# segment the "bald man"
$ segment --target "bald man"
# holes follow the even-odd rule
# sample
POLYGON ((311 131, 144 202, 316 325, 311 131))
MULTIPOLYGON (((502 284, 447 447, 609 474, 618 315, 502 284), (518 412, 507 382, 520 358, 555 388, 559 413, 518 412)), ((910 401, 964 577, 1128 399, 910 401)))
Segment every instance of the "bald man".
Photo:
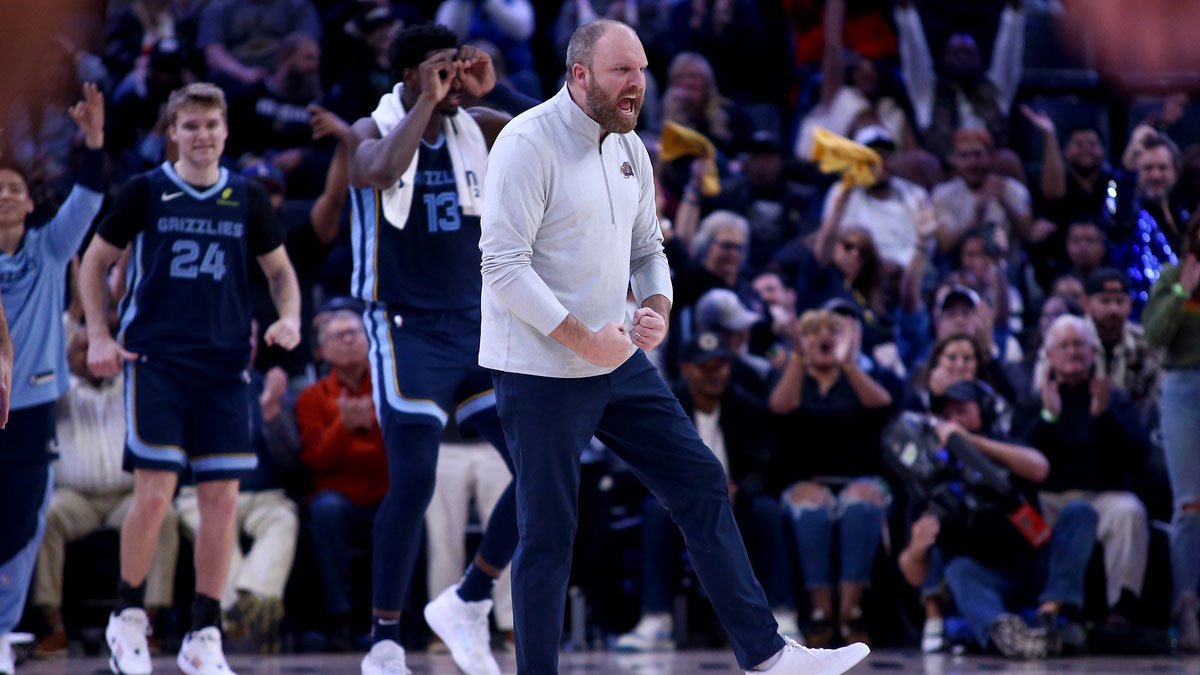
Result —
POLYGON ((645 355, 665 338, 673 291, 655 207, 651 160, 634 130, 644 96, 647 59, 637 35, 623 23, 601 19, 577 29, 567 50, 567 84, 555 97, 515 118, 499 135, 489 156, 482 221, 483 316, 480 364, 493 370, 500 419, 516 466, 519 543, 512 566, 518 672, 522 675, 556 674, 573 539, 576 533, 580 454, 595 434, 626 462, 670 512, 683 534, 695 569, 731 639, 737 661, 745 671, 783 674, 844 672, 867 655, 868 648, 860 643, 838 650, 810 650, 780 636, 761 586, 755 579, 733 515, 724 471, 645 355), (626 289, 631 285, 640 308, 626 317, 626 289))

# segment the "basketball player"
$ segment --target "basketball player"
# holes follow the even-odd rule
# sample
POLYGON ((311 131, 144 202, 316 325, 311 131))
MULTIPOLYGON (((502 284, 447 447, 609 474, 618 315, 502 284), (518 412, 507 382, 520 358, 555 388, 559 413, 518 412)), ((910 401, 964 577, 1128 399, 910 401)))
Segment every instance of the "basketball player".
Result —
MULTIPOLYGON (((418 551, 424 514, 434 487, 437 453, 444 425, 451 414, 465 432, 482 434, 510 461, 496 414, 490 374, 477 365, 480 317, 479 212, 488 149, 509 116, 484 108, 460 109, 464 93, 479 99, 494 87, 495 75, 489 57, 472 47, 459 47, 455 34, 442 26, 423 24, 401 30, 391 45, 391 67, 398 84, 370 117, 356 121, 349 136, 354 265, 351 292, 368 304, 363 317, 369 334, 373 395, 388 454, 390 489, 377 511, 374 527, 372 648, 362 662, 362 675, 407 673, 404 651, 399 644, 399 620, 418 551)), ((450 649, 455 663, 469 675, 499 675, 499 668, 490 650, 488 620, 492 584, 510 558, 517 542, 511 485, 495 508, 478 554, 460 583, 444 591, 426 607, 425 618, 450 649)))
POLYGON ((5 520, 0 526, 0 673, 11 673, 14 666, 8 635, 21 616, 45 525, 44 515, 54 486, 50 463, 55 429, 54 402, 67 390, 69 383, 62 318, 66 269, 101 207, 106 187, 103 176, 104 98, 94 84, 84 85, 84 99, 69 110, 84 136, 85 146, 77 182, 56 215, 43 228, 26 228, 26 217, 35 210, 26 176, 19 166, 0 163, 0 291, 10 315, 12 339, 0 328, 0 432, 0 512, 5 520))
POLYGON ((291 350, 299 341, 299 292, 296 277, 283 246, 283 234, 264 188, 218 165, 228 133, 226 104, 222 90, 208 83, 194 83, 172 93, 168 101, 169 138, 179 146, 179 159, 133 178, 120 190, 110 214, 102 221, 81 265, 81 291, 89 339, 88 366, 99 377, 113 376, 124 367, 127 431, 124 467, 135 475, 134 501, 121 532, 119 604, 106 629, 113 673, 150 674, 143 584, 155 551, 160 525, 182 471, 189 470, 196 483, 201 517, 195 548, 196 592, 191 611, 191 624, 176 661, 184 675, 231 675, 221 644, 219 604, 235 539, 235 513, 239 476, 255 468, 257 460, 250 443, 244 367, 249 358, 251 319, 247 268, 255 258, 267 278, 280 319, 266 330, 265 341, 291 350), (126 273, 128 291, 120 303, 120 333, 115 341, 104 319, 104 275, 127 245, 133 245, 126 273))

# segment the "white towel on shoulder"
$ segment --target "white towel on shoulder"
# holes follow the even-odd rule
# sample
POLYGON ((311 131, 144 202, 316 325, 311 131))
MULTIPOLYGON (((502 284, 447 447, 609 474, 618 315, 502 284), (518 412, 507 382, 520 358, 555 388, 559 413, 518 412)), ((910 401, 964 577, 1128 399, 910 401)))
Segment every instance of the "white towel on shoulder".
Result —
MULTIPOLYGON (((461 108, 454 115, 446 118, 443 131, 451 157, 460 206, 464 215, 479 216, 482 204, 482 189, 488 150, 482 130, 466 110, 461 108)), ((415 152, 413 159, 396 184, 382 192, 381 201, 387 221, 399 230, 404 228, 410 210, 418 158, 415 152)), ((391 93, 383 95, 378 106, 371 116, 378 128, 381 136, 385 136, 401 123, 406 113, 402 103, 403 84, 399 83, 391 93)))

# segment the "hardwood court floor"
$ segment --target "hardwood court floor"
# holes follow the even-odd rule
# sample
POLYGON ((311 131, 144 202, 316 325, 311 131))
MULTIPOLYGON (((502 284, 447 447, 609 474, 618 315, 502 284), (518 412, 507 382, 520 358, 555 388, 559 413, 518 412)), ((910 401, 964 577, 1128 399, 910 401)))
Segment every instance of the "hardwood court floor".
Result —
MULTIPOLYGON (((1200 675, 1200 658, 1141 657, 1137 658, 1089 657, 1033 662, 1013 662, 991 657, 938 655, 927 657, 914 650, 884 650, 876 652, 852 671, 852 675, 949 675, 953 674, 1030 675, 1045 673, 1069 673, 1073 675, 1158 675, 1167 674, 1200 675)), ((628 654, 609 652, 563 653, 560 663, 560 675, 681 675, 740 674, 729 651, 684 651, 676 653, 650 654, 628 654)), ((344 655, 288 655, 273 657, 232 656, 230 666, 240 675, 358 675, 361 656, 344 655)), ((104 675, 109 673, 106 659, 93 658, 50 661, 27 661, 16 668, 16 675, 104 675)), ((412 654, 408 664, 415 675, 458 675, 450 657, 412 654)), ((155 660, 155 672, 161 675, 173 675, 178 673, 173 657, 155 660)), ((504 673, 516 672, 512 655, 504 655, 499 662, 504 673)))

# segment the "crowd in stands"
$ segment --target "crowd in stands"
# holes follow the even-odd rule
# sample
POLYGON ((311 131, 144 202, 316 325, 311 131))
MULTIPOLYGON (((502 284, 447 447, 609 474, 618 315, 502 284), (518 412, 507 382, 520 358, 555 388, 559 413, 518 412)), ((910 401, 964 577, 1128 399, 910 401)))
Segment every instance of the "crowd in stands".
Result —
MULTIPOLYGON (((365 622, 363 568, 376 509, 388 489, 387 461, 373 396, 362 304, 348 297, 352 272, 345 134, 392 89, 388 45, 399 27, 435 19, 490 55, 509 108, 550 96, 562 86, 564 47, 577 26, 597 18, 616 18, 636 28, 649 54, 646 100, 637 130, 655 160, 658 214, 675 285, 669 339, 650 355, 726 472, 739 526, 782 632, 817 647, 857 641, 916 644, 933 652, 958 644, 1033 659, 1106 646, 1200 652, 1200 345, 1199 108, 1182 93, 1162 89, 1116 95, 1103 78, 1032 84, 1029 70, 1096 75, 1090 63, 1049 59, 1027 32, 1066 20, 1058 0, 937 3, 918 0, 636 0, 108 0, 103 35, 65 33, 46 46, 37 86, 0 121, 0 154, 23 167, 39 224, 58 209, 75 181, 83 142, 66 111, 85 81, 99 84, 107 104, 106 171, 113 185, 178 156, 166 133, 166 96, 187 82, 213 81, 227 93, 230 134, 224 165, 264 185, 287 232, 286 247, 302 286, 304 342, 293 352, 257 344, 248 368, 252 432, 260 468, 242 483, 237 508, 240 543, 221 604, 229 643, 260 651, 361 649, 365 622), (987 504, 958 513, 918 499, 881 442, 890 424, 904 412, 921 414, 942 448, 963 442, 1011 480, 1022 510, 987 504), (820 171, 813 153, 831 150, 873 157, 860 177, 820 171)), ((666 509, 628 478, 627 470, 598 440, 586 455, 576 581, 590 610, 572 636, 593 645, 647 651, 691 644, 682 629, 694 579, 666 509)), ((58 403, 56 485, 24 622, 39 634, 38 655, 66 654, 84 634, 67 576, 100 574, 68 563, 77 541, 121 526, 134 482, 119 466, 126 434, 121 377, 97 379, 86 368, 87 335, 74 302, 65 320, 71 389, 58 403)), ((412 579, 432 598, 455 581, 509 476, 496 455, 450 427, 443 442, 434 501, 426 518, 427 565, 412 579)), ((146 602, 163 640, 170 640, 177 587, 198 522, 196 489, 184 485, 173 501, 148 580, 146 602)), ((263 328, 275 319, 266 279, 253 271, 255 316, 263 328)), ((506 575, 497 593, 494 627, 512 635, 506 575)), ((115 309, 125 282, 114 273, 108 292, 115 309)))

